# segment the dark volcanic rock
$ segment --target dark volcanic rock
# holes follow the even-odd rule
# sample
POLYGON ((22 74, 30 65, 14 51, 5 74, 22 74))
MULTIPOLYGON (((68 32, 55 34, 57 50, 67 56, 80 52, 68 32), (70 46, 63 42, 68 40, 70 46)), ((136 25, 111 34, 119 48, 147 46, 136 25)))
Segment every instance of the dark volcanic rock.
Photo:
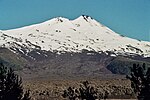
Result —
POLYGON ((130 73, 129 72, 129 67, 132 67, 133 63, 145 63, 149 66, 150 65, 149 60, 149 58, 132 57, 124 57, 122 56, 112 57, 109 55, 104 54, 106 53, 96 53, 98 52, 84 50, 80 53, 66 52, 59 54, 58 55, 58 51, 52 52, 48 51, 44 51, 37 49, 32 50, 32 51, 25 54, 21 53, 14 53, 12 52, 8 49, 4 48, 0 48, 0 61, 7 65, 8 67, 8 65, 16 70, 25 78, 39 77, 60 78, 80 78, 89 77, 93 78, 98 77, 103 77, 108 78, 106 77, 114 76, 114 74, 119 74, 117 75, 124 74, 122 75, 130 73))

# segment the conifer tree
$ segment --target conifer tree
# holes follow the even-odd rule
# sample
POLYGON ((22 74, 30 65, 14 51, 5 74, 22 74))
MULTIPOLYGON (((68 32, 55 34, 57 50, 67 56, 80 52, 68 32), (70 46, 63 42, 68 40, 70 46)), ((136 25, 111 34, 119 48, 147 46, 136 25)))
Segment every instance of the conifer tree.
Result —
POLYGON ((131 87, 133 88, 135 93, 136 93, 138 100, 150 100, 150 69, 149 67, 146 71, 146 67, 144 63, 141 67, 139 64, 133 64, 133 67, 131 69, 131 74, 127 76, 128 80, 129 78, 131 82, 131 87))
POLYGON ((30 100, 29 93, 26 92, 24 95, 23 91, 22 80, 18 75, 14 73, 14 72, 10 67, 9 69, 6 67, 1 63, 0 66, 0 100, 30 100))

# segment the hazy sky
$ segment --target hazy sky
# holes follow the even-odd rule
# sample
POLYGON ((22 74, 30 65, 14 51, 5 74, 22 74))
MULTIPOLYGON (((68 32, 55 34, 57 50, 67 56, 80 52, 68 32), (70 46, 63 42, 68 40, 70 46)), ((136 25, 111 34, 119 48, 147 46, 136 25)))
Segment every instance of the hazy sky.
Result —
POLYGON ((150 41, 150 0, 0 0, 0 28, 1 30, 8 29, 29 25, 36 23, 37 23, 56 17, 60 16, 65 17, 70 19, 74 19, 84 14, 84 15, 88 15, 92 17, 103 24, 107 26, 113 30, 123 35, 134 38, 142 40, 150 41))

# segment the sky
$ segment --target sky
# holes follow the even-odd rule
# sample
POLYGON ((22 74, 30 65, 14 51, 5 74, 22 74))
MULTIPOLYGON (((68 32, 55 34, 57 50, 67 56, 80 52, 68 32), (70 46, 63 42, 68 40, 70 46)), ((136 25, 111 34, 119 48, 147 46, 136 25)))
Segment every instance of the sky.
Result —
POLYGON ((125 36, 131 37, 139 40, 150 41, 150 0, 0 0, 0 30, 5 30, 17 28, 24 26, 30 25, 48 20, 55 17, 63 17, 68 18, 72 20, 82 15, 88 15, 95 19, 106 26, 110 28, 114 31, 125 36))

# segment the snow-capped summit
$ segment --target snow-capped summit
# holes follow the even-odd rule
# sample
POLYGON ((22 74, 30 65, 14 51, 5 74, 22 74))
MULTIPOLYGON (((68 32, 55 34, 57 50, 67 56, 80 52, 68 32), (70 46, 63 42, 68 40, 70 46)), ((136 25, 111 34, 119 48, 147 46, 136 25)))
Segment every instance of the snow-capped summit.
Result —
MULTIPOLYGON (((132 55, 130 54, 135 55, 134 54, 143 56, 144 57, 150 57, 150 42, 135 40, 137 39, 132 39, 121 35, 116 33, 107 27, 101 24, 92 18, 88 16, 83 15, 74 20, 71 20, 61 17, 54 18, 45 22, 38 24, 33 25, 11 30, 0 31, 0 46, 8 48, 10 48, 14 47, 20 49, 20 48, 24 48, 29 52, 33 50, 33 49, 37 49, 49 51, 55 51, 76 52, 80 52, 84 49, 91 51, 101 52, 105 52, 108 51, 112 52, 116 55, 132 55)), ((15 49, 12 50, 15 51, 15 49)))

